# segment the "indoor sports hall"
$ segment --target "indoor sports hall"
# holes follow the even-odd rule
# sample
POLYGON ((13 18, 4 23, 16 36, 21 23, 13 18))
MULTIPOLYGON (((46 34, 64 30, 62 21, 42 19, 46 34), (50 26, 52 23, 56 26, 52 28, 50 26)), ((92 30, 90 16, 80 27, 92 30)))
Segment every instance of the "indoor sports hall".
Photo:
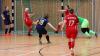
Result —
MULTIPOLYGON (((0 0, 0 56, 100 56, 100 0, 0 0), (58 25, 60 21, 65 22, 63 21, 66 16, 65 12, 62 10, 66 10, 66 6, 67 7, 74 9, 74 15, 76 15, 78 19, 79 17, 79 16, 88 20, 89 24, 89 26, 87 27, 89 30, 89 32, 85 33, 82 32, 81 23, 79 19, 78 28, 77 38, 75 39, 74 54, 75 55, 69 55, 70 51, 68 43, 68 39, 66 35, 66 27, 64 27, 61 31, 61 26, 57 28, 58 25), (39 22, 35 24, 32 23, 31 27, 32 26, 30 34, 28 34, 28 28, 24 21, 25 21, 24 16, 25 9, 29 11, 31 21, 33 22, 37 22, 37 20, 41 21, 40 18, 44 18, 45 15, 48 15, 49 17, 48 22, 49 22, 58 30, 59 28, 59 31, 56 31, 52 29, 52 28, 48 26, 50 25, 46 25, 45 29, 47 30, 47 34, 48 34, 50 39, 50 43, 47 43, 45 36, 46 35, 43 35, 41 40, 42 42, 43 43, 39 42, 39 37, 36 27, 39 22), (5 24, 9 21, 4 19, 6 19, 6 18, 5 14, 7 13, 8 17, 10 17, 10 24, 5 24), (11 32, 9 33, 4 33, 7 31, 7 27, 8 29, 9 27, 8 32, 11 30, 11 32), (5 13, 4 12, 6 9, 7 7, 9 11, 5 13), (96 34, 92 34, 91 31, 94 33, 96 34)), ((41 32, 43 32, 42 30, 41 32)))

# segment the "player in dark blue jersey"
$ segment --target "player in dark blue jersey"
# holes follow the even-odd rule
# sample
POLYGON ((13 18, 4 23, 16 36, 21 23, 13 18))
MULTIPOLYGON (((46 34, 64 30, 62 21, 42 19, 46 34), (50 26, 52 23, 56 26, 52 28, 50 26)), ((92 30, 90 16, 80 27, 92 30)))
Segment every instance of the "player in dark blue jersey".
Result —
POLYGON ((56 28, 51 25, 51 23, 49 23, 48 19, 48 15, 47 15, 42 18, 38 19, 36 27, 36 29, 39 35, 39 43, 42 44, 41 39, 43 34, 44 36, 45 34, 47 42, 50 43, 49 36, 47 33, 47 29, 46 31, 45 27, 47 24, 53 29, 56 31, 56 28))
POLYGON ((10 22, 10 15, 9 8, 7 7, 5 7, 5 10, 3 12, 2 17, 4 21, 5 27, 5 34, 11 33, 10 32, 9 28, 10 29, 11 20, 10 22), (8 30, 9 30, 9 31, 8 31, 8 30))

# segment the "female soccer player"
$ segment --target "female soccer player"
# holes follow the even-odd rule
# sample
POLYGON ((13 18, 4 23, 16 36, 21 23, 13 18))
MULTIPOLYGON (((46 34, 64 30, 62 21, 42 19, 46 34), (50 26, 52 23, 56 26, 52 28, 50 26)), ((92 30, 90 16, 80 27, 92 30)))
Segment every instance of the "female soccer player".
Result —
POLYGON ((11 34, 10 33, 10 25, 11 23, 10 18, 10 13, 9 8, 10 7, 6 6, 4 12, 3 10, 3 14, 1 15, 3 19, 5 26, 5 35, 11 34))
POLYGON ((96 31, 95 33, 94 31, 89 29, 89 21, 85 18, 78 16, 79 22, 81 29, 82 32, 90 38, 93 34, 94 35, 97 37, 96 31))
POLYGON ((49 36, 46 29, 45 28, 47 24, 54 30, 56 31, 57 29, 54 27, 53 26, 48 20, 49 16, 47 15, 43 16, 45 17, 39 19, 35 22, 37 22, 37 24, 34 22, 32 22, 36 24, 36 29, 39 35, 39 43, 42 44, 41 37, 42 39, 42 35, 45 35, 46 37, 47 43, 50 43, 49 36))
POLYGON ((24 21, 28 29, 28 36, 31 36, 32 26, 33 21, 32 21, 30 17, 31 15, 29 12, 29 8, 25 8, 24 15, 24 21))
POLYGON ((75 16, 74 11, 75 10, 71 9, 69 10, 69 14, 66 15, 63 22, 61 29, 61 31, 64 27, 65 24, 66 26, 66 36, 68 39, 68 45, 70 50, 71 56, 74 56, 74 50, 73 49, 75 45, 75 41, 78 31, 77 32, 78 23, 78 19, 76 15, 75 16))

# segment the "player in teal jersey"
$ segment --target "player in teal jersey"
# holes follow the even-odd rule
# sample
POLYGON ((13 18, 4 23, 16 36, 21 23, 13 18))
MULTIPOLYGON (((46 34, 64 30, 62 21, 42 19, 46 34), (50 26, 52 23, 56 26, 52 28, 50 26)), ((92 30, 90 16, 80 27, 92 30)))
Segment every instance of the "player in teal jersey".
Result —
POLYGON ((89 37, 92 37, 90 36, 95 35, 97 39, 97 36, 96 32, 94 32, 94 31, 89 29, 89 21, 85 18, 78 16, 80 27, 82 32, 89 37))

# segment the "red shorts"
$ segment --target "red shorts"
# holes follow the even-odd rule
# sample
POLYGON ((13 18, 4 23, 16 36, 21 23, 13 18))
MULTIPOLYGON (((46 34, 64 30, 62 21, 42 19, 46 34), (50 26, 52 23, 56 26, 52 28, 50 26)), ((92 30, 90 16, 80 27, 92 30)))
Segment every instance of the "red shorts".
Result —
POLYGON ((75 39, 77 35, 78 31, 77 33, 77 26, 72 26, 74 27, 66 27, 66 36, 67 38, 71 38, 75 39))
POLYGON ((24 20, 26 25, 27 26, 29 27, 32 26, 32 20, 30 19, 26 19, 24 20))

